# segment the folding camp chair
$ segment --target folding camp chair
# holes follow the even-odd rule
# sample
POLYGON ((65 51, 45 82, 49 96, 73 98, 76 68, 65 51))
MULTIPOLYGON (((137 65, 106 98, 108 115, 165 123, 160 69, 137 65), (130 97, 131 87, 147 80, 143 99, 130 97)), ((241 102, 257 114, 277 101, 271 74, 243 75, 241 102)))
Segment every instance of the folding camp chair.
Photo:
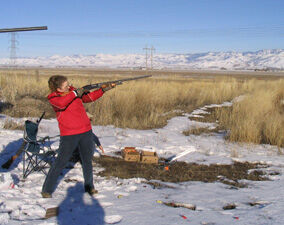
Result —
POLYGON ((39 123, 44 115, 44 113, 36 123, 28 120, 25 121, 24 132, 24 137, 23 137, 25 144, 23 160, 23 178, 27 178, 32 172, 36 171, 43 172, 47 176, 47 170, 55 159, 56 151, 52 150, 50 142, 50 137, 48 136, 42 138, 38 138, 37 135, 39 123))

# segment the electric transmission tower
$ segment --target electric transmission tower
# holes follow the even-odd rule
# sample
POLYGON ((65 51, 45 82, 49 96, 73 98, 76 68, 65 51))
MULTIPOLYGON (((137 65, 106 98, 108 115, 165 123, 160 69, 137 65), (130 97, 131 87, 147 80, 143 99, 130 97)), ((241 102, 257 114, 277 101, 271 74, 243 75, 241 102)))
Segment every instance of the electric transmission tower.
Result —
POLYGON ((142 49, 146 51, 145 59, 146 61, 146 70, 148 70, 148 50, 149 50, 151 49, 147 47, 147 44, 145 48, 142 49))
POLYGON ((16 57, 17 59, 16 52, 16 44, 18 43, 16 39, 16 33, 14 32, 11 33, 10 46, 10 63, 11 65, 15 65, 16 63, 16 57))
POLYGON ((145 59, 146 63, 145 61, 146 65, 146 70, 148 70, 148 59, 149 55, 148 54, 148 49, 150 52, 150 67, 152 71, 153 67, 153 53, 155 50, 156 49, 152 46, 151 48, 146 47, 148 46, 146 45, 147 46, 142 49, 146 51, 145 59))
POLYGON ((150 56, 151 62, 151 70, 153 70, 153 53, 155 50, 156 49, 152 46, 150 50, 151 50, 151 58, 150 56))
POLYGON ((11 33, 10 46, 10 63, 11 65, 15 65, 16 63, 16 57, 17 59, 16 50, 16 46, 18 42, 17 43, 16 36, 16 32, 28 31, 43 30, 47 30, 47 26, 42 26, 38 27, 30 27, 16 28, 12 28, 0 29, 0 33, 11 33))

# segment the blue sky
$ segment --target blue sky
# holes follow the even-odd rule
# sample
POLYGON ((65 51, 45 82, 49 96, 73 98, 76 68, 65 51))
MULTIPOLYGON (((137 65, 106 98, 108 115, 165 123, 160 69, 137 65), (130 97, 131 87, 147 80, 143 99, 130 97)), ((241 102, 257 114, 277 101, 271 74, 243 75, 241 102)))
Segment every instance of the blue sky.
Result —
MULTIPOLYGON (((155 47, 157 53, 195 53, 213 51, 254 51, 266 49, 284 48, 284 0, 278 0, 104 0, 100 1, 90 0, 11 0, 7 1, 1 1, 0 28, 28 27, 33 26, 48 26, 48 31, 18 32, 17 37, 18 42, 17 57, 36 56, 48 56, 56 54, 65 55, 82 54, 86 55, 102 53, 116 54, 121 53, 143 53, 143 49, 146 45, 155 47)), ((0 57, 9 57, 10 34, 0 32, 0 57)))

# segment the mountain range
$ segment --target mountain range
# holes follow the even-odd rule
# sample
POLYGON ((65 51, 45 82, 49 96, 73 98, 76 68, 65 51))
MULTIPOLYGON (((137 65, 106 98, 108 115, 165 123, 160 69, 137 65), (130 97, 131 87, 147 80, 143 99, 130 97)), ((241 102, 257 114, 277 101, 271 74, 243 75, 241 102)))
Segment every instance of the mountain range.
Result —
MULTIPOLYGON (((152 65, 154 69, 195 69, 224 70, 284 70, 284 49, 272 49, 270 50, 262 50, 254 52, 210 52, 202 53, 180 54, 154 54, 152 60, 148 54, 147 65, 149 69, 152 65)), ((45 57, 25 57, 17 58, 15 65, 23 67, 39 66, 44 67, 72 67, 105 68, 140 68, 142 69, 146 67, 146 56, 143 54, 105 54, 83 55, 74 55, 68 56, 56 55, 45 57)), ((0 58, 0 66, 3 67, 10 66, 10 58, 0 58)))

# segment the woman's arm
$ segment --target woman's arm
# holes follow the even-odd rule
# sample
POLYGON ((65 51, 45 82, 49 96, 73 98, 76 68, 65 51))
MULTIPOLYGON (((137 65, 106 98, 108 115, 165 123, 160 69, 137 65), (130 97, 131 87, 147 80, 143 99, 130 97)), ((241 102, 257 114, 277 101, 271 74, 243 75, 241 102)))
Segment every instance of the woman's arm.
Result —
POLYGON ((64 96, 56 95, 49 97, 49 101, 51 105, 60 110, 65 110, 70 103, 77 97, 77 94, 73 91, 70 92, 70 93, 64 96))
POLYGON ((85 103, 87 103, 95 101, 102 96, 104 92, 103 93, 102 89, 97 89, 99 90, 96 90, 87 94, 83 95, 82 97, 82 101, 85 103))

